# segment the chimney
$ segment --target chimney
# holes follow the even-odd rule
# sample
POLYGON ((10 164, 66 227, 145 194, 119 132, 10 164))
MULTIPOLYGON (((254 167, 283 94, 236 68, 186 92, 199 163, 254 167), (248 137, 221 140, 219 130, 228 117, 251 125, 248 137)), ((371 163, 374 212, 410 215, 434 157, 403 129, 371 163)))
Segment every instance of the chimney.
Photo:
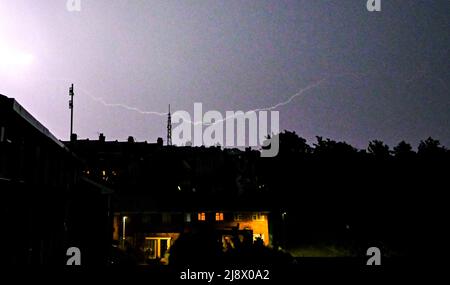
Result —
POLYGON ((100 133, 99 137, 99 141, 101 142, 105 142, 105 138, 106 139, 103 133, 100 133))
POLYGON ((163 146, 163 140, 160 136, 157 140, 157 145, 159 146, 163 146))
POLYGON ((127 141, 129 142, 127 143, 134 143, 135 141, 133 136, 129 136, 127 141))
POLYGON ((71 136, 70 141, 73 142, 77 141, 77 134, 76 133, 72 133, 71 136))

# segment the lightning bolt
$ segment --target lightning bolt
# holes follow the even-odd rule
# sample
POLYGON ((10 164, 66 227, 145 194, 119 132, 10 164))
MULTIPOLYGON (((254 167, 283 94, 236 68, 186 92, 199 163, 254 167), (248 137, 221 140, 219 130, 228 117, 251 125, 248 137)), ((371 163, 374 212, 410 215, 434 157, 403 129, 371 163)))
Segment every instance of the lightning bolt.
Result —
POLYGON ((124 109, 137 112, 144 115, 152 115, 163 116, 167 115, 167 113, 161 112, 152 111, 148 111, 142 110, 136 107, 134 107, 119 103, 110 103, 106 102, 103 98, 93 96, 81 88, 78 88, 81 90, 86 94, 93 100, 98 102, 107 107, 120 107, 124 109))
MULTIPOLYGON (((111 103, 106 101, 101 97, 97 97, 92 94, 87 90, 78 85, 75 88, 85 94, 93 100, 107 107, 120 108, 130 111, 136 112, 140 114, 145 115, 167 116, 167 112, 162 112, 142 110, 140 108, 121 103, 111 103)), ((294 94, 290 96, 285 100, 277 103, 271 106, 261 108, 257 108, 247 111, 250 112, 269 111, 277 109, 286 105, 292 102, 296 98, 302 95, 306 92, 318 87, 331 78, 325 77, 312 83, 301 89, 294 94)), ((195 125, 203 124, 204 125, 211 125, 223 122, 232 119, 236 118, 236 114, 224 118, 211 123, 208 123, 201 121, 194 122, 186 119, 182 119, 186 122, 195 125)), ((334 77, 342 77, 349 76, 359 78, 363 76, 368 76, 369 73, 343 72, 339 74, 334 74, 334 77)), ((423 76, 422 72, 418 72, 410 78, 403 80, 406 83, 411 83, 411 81, 415 81, 419 74, 423 76)), ((68 84, 71 83, 71 80, 66 79, 48 78, 46 80, 62 81, 68 84)), ((448 88, 443 80, 439 78, 443 86, 448 90, 448 88)))
MULTIPOLYGON (((168 114, 165 112, 147 111, 135 107, 120 103, 110 103, 106 102, 103 98, 94 96, 88 91, 80 87, 76 88, 80 90, 87 95, 93 100, 102 104, 107 107, 119 107, 130 111, 134 111, 140 114, 145 115, 150 115, 165 116, 168 114)), ((303 94, 309 90, 317 87, 324 82, 327 78, 323 78, 303 88, 294 94, 290 96, 287 100, 280 102, 272 106, 250 110, 248 112, 268 111, 273 110, 288 104, 297 97, 303 94)), ((186 119, 182 119, 186 122, 195 125, 203 124, 206 125, 211 125, 223 122, 230 119, 234 119, 237 115, 232 115, 216 121, 212 123, 207 123, 200 121, 194 122, 186 119)))

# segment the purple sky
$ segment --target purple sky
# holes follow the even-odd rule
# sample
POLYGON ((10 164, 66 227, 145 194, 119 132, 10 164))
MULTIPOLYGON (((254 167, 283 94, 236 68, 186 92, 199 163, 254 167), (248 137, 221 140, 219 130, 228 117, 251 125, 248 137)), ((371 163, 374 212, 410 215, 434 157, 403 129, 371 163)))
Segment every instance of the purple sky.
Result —
POLYGON ((272 106, 287 99, 299 90, 324 78, 324 83, 296 98, 289 104, 280 108, 280 128, 294 130, 313 144, 317 135, 345 141, 364 149, 371 139, 380 139, 392 146, 404 139, 416 146, 419 140, 432 136, 450 147, 450 1, 382 0, 382 12, 368 13, 365 0, 251 1, 195 1, 81 0, 81 12, 67 12, 65 0, 0 0, 0 49, 33 55, 32 63, 14 65, 10 68, 0 68, 0 93, 15 98, 59 138, 67 140, 69 131, 68 89, 71 82, 75 83, 75 132, 82 138, 96 138, 101 131, 109 139, 125 140, 130 134, 138 140, 156 141, 157 137, 166 137, 166 117, 142 114, 119 107, 107 107, 89 96, 101 97, 107 103, 118 103, 148 111, 165 112, 170 102, 173 109, 193 112, 193 102, 203 102, 203 110, 218 110, 224 114, 228 110, 247 110, 272 106))

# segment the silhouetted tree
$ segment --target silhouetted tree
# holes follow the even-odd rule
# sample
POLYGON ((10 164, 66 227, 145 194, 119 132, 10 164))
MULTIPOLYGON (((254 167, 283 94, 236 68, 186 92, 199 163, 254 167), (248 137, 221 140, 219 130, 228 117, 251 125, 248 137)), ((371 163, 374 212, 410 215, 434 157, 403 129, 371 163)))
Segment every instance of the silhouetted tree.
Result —
POLYGON ((368 151, 369 153, 377 158, 381 158, 382 159, 387 158, 389 157, 391 152, 388 145, 384 144, 382 141, 376 140, 372 140, 374 141, 369 142, 368 151))
POLYGON ((436 157, 440 155, 442 155, 446 152, 446 148, 440 145, 440 144, 439 140, 436 140, 430 137, 424 141, 421 141, 418 147, 418 154, 427 157, 436 157))
POLYGON ((286 130, 285 131, 279 134, 280 148, 280 152, 287 153, 291 153, 308 154, 312 152, 312 148, 306 143, 306 139, 303 138, 298 136, 295 131, 291 132, 286 130))
POLYGON ((408 158, 414 155, 416 153, 412 150, 412 146, 404 141, 401 141, 398 145, 394 147, 393 152, 396 158, 408 158))
POLYGON ((314 144, 314 154, 322 155, 339 156, 347 156, 352 155, 357 153, 357 149, 350 145, 345 142, 337 142, 328 138, 325 141, 322 137, 318 136, 317 137, 317 144, 314 144))

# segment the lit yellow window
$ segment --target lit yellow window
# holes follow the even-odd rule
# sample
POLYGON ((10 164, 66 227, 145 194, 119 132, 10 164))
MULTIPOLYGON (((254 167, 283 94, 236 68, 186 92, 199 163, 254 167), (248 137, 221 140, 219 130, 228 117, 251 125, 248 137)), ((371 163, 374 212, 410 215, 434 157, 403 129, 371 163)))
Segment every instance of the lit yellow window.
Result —
POLYGON ((255 221, 264 221, 265 219, 264 215, 260 213, 254 213, 252 216, 252 220, 255 221))
POLYGON ((199 214, 198 212, 198 220, 201 221, 205 221, 206 219, 206 214, 204 212, 200 212, 199 214))
POLYGON ((223 221, 224 219, 224 214, 220 212, 218 212, 217 214, 216 212, 215 220, 218 221, 223 221))

